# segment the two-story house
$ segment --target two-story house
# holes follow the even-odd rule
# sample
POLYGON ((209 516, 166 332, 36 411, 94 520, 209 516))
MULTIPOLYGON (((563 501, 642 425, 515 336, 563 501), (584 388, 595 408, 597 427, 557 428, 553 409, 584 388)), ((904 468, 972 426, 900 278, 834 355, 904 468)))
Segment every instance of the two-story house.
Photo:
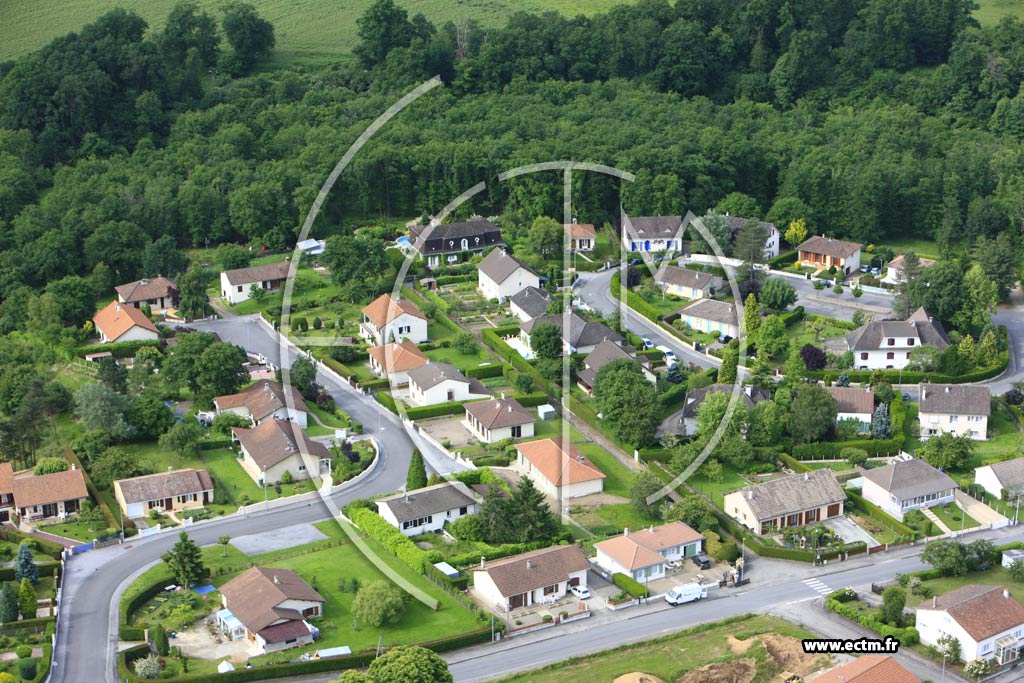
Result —
POLYGON ((799 265, 814 268, 818 270, 827 270, 833 267, 847 275, 860 270, 862 244, 818 235, 809 238, 797 247, 799 265))
POLYGON ((464 253, 479 253, 488 247, 504 244, 500 229, 491 221, 481 218, 476 218, 469 221, 439 225, 415 226, 410 227, 412 248, 426 261, 428 268, 434 269, 458 262, 464 253))
POLYGON ((540 287, 540 278, 535 272, 519 260, 501 248, 491 250, 487 255, 478 265, 478 290, 484 298, 503 300, 511 297, 528 287, 540 287))
POLYGON ((179 291, 177 286, 172 279, 161 276, 153 278, 142 279, 115 287, 119 302, 137 308, 149 306, 151 313, 165 313, 178 307, 179 291))
POLYGON ((632 532, 627 528, 623 534, 595 544, 597 564, 611 574, 622 573, 640 582, 665 578, 666 562, 673 562, 696 555, 702 550, 703 536, 682 522, 677 521, 632 532))
POLYGON ((969 584, 929 600, 917 606, 915 623, 922 645, 938 646, 942 636, 951 636, 960 643, 960 658, 966 662, 982 659, 995 659, 1000 666, 1017 661, 1024 643, 1024 607, 1003 586, 969 584))
POLYGON ((959 384, 931 384, 921 383, 919 387, 919 408, 920 438, 925 439, 939 434, 948 433, 959 436, 967 436, 975 440, 985 440, 987 436, 987 423, 991 410, 991 396, 989 388, 983 385, 959 384))
POLYGON ((853 354, 855 367, 863 370, 886 369, 904 369, 911 361, 911 354, 914 349, 926 345, 934 346, 941 351, 949 346, 949 341, 945 331, 941 324, 928 315, 924 308, 919 308, 906 321, 896 320, 872 321, 846 334, 845 339, 847 347, 853 354))
POLYGON ((830 469, 820 469, 805 473, 797 473, 729 492, 724 497, 723 509, 730 516, 759 535, 768 535, 787 527, 800 526, 810 526, 831 518, 842 516, 846 495, 830 469))
POLYGON ((11 514, 15 507, 14 498, 14 489, 13 485, 14 479, 13 465, 9 462, 0 463, 0 523, 10 521, 11 514))
POLYGON ((389 379, 392 386, 397 387, 405 386, 409 383, 408 372, 414 369, 429 363, 429 358, 413 343, 409 341, 404 341, 400 343, 395 342, 369 348, 368 353, 370 366, 375 375, 389 379))
POLYGON ((955 500, 955 493, 959 486, 945 473, 933 467, 922 459, 913 459, 898 461, 889 465, 864 471, 862 495, 867 501, 877 506, 901 522, 905 513, 911 510, 951 503, 955 500))
POLYGON ((478 379, 468 378, 452 365, 441 363, 429 363, 408 371, 409 387, 408 402, 417 406, 425 406, 456 401, 466 401, 490 397, 489 392, 478 379))
POLYGON ((625 251, 635 253, 679 252, 683 251, 684 224, 682 215, 670 216, 638 217, 625 217, 622 229, 622 243, 625 251))
POLYGON ((752 219, 732 216, 727 213, 723 217, 730 228, 731 232, 731 240, 734 242, 739 231, 750 221, 756 221, 760 226, 766 230, 767 234, 764 246, 764 258, 768 260, 779 256, 780 250, 780 232, 773 223, 752 219))
POLYGON ((407 339, 415 343, 422 343, 429 339, 427 318, 414 304, 406 299, 392 297, 388 294, 383 294, 362 309, 363 320, 360 326, 361 335, 374 346, 380 346, 392 342, 400 342, 407 339))
POLYGON ((384 519, 407 536, 414 536, 425 533, 442 531, 446 522, 453 522, 459 518, 479 512, 480 500, 467 485, 459 481, 450 481, 381 498, 375 501, 378 513, 384 519))
POLYGON ((722 278, 702 271, 667 264, 663 264, 655 274, 654 280, 666 293, 690 300, 696 300, 710 297, 722 287, 722 278))

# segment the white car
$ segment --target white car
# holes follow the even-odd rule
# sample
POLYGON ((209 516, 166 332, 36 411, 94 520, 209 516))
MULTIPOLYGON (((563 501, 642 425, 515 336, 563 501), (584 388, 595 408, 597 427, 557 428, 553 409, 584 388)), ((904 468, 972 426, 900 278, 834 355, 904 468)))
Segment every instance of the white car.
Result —
POLYGON ((641 340, 644 349, 646 350, 654 348, 653 342, 650 338, 646 337, 642 337, 641 340))
POLYGON ((665 346, 660 345, 654 348, 663 353, 666 364, 670 366, 678 363, 675 353, 669 348, 665 346))
POLYGON ((580 599, 587 599, 591 598, 591 593, 587 587, 578 585, 573 585, 569 587, 569 591, 575 596, 580 599))

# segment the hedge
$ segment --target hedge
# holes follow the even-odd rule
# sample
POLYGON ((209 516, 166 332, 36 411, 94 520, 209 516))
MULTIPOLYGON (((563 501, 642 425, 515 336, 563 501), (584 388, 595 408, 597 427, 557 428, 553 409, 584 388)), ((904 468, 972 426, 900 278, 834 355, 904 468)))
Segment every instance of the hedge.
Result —
POLYGON ((386 549, 418 573, 423 574, 431 564, 428 560, 426 553, 422 550, 409 538, 374 512, 366 508, 355 508, 350 511, 349 517, 362 531, 376 540, 386 549))
MULTIPOLYGON (((737 539, 743 540, 752 551, 761 556, 779 559, 813 562, 818 555, 824 560, 833 558, 844 552, 836 548, 819 548, 817 554, 815 551, 796 548, 786 548, 766 543, 747 528, 742 527, 716 506, 709 507, 719 520, 721 526, 737 539)), ((866 544, 861 542, 846 545, 846 552, 861 552, 866 550, 866 544)))
POLYGON ((795 263, 798 258, 798 251, 796 250, 782 253, 780 255, 768 260, 767 264, 770 269, 776 270, 780 270, 795 263))
POLYGON ((373 391, 390 388, 391 384, 389 378, 377 378, 369 380, 357 382, 361 388, 365 390, 373 391))
POLYGON ((468 273, 467 274, 457 275, 444 275, 434 278, 438 286, 465 282, 478 281, 478 274, 468 273))
POLYGON ((679 403, 684 399, 688 389, 687 381, 685 381, 671 387, 658 396, 659 404, 664 408, 677 408, 679 403))
POLYGON ((862 513, 870 519, 884 526, 888 527, 892 530, 908 540, 915 540, 918 536, 917 532, 906 525, 893 518, 876 506, 868 501, 859 494, 851 491, 846 491, 847 499, 851 503, 862 513))
POLYGON ((144 629, 130 625, 129 620, 146 602, 163 591, 166 586, 174 583, 174 578, 168 573, 157 578, 149 585, 143 588, 136 594, 130 597, 122 596, 120 607, 119 622, 120 639, 126 641, 144 640, 144 629))
MULTIPOLYGON (((638 294, 626 287, 625 294, 625 304, 636 312, 657 323, 661 317, 659 312, 638 294)), ((621 272, 617 271, 612 277, 610 287, 612 296, 621 301, 620 295, 622 291, 621 284, 621 272)))
POLYGON ((117 358, 128 358, 132 357, 142 348, 151 346, 159 348, 160 340, 140 340, 134 341, 88 345, 75 348, 73 352, 75 356, 84 357, 89 354, 108 352, 117 358))
MULTIPOLYGON (((45 563, 37 565, 40 577, 49 577, 59 575, 61 566, 59 562, 45 563)), ((12 581, 16 580, 16 571, 15 567, 5 567, 0 569, 0 581, 12 581)), ((37 542, 41 539, 35 539, 37 542)))
MULTIPOLYGON (((63 557, 64 547, 58 543, 24 533, 10 527, 4 526, 0 526, 0 539, 13 543, 18 544, 24 541, 31 541, 39 551, 49 556, 58 562, 63 557)), ((43 565, 40 567, 41 575, 52 575, 54 570, 49 570, 49 573, 43 573, 43 566, 47 567, 52 565, 43 565)))
POLYGON ((832 599, 826 599, 826 605, 830 610, 883 636, 891 636, 895 638, 903 645, 912 645, 920 642, 919 632, 913 627, 898 628, 883 623, 866 614, 861 613, 851 605, 832 599))
POLYGON ((527 361, 514 349, 506 343, 502 337, 506 335, 517 334, 519 330, 518 326, 505 326, 507 327, 485 329, 482 333, 483 342, 489 347, 501 358, 509 363, 516 369, 527 374, 547 393, 551 396, 558 396, 557 385, 546 378, 531 364, 527 361))
POLYGON ((457 401, 425 406, 411 407, 406 407, 406 415, 407 419, 414 421, 427 419, 436 417, 460 414, 464 413, 464 405, 480 399, 476 399, 469 401, 457 401))
POLYGON ((231 448, 233 444, 232 440, 226 436, 222 438, 214 438, 201 440, 198 445, 198 449, 201 451, 208 450, 213 450, 223 448, 231 448))
POLYGON ((460 568, 468 567, 472 565, 478 565, 482 556, 490 561, 539 549, 543 545, 539 543, 507 543, 494 546, 490 546, 450 557, 447 561, 453 566, 460 568))
POLYGON ((522 395, 516 395, 514 398, 524 407, 534 407, 546 404, 548 404, 550 400, 547 394, 540 392, 533 392, 533 393, 522 395))
POLYGON ((867 439, 838 442, 822 442, 794 445, 792 456, 798 460, 839 459, 841 451, 846 448, 858 448, 867 451, 869 456, 888 455, 901 450, 904 441, 902 437, 898 439, 877 440, 867 439))
POLYGON ((808 472, 812 470, 801 462, 790 456, 784 453, 779 453, 778 457, 782 462, 795 472, 799 473, 802 472, 808 472))
POLYGON ((45 632, 50 625, 55 623, 56 617, 42 617, 40 618, 23 619, 15 622, 4 623, 3 628, 4 635, 13 635, 25 631, 30 631, 34 633, 38 633, 45 632))
POLYGON ((472 367, 464 371, 464 375, 469 378, 483 379, 503 376, 505 369, 512 366, 502 363, 498 364, 492 364, 472 367))
POLYGON ((613 584, 633 597, 638 598, 644 598, 648 596, 649 592, 644 586, 634 579, 623 573, 613 573, 612 578, 613 584))
POLYGON ((398 409, 394 399, 390 394, 383 392, 379 392, 375 394, 376 401, 393 413, 398 414, 398 409))
POLYGON ((805 310, 803 306, 798 306, 794 309, 780 314, 779 317, 787 328, 804 319, 805 315, 805 310))

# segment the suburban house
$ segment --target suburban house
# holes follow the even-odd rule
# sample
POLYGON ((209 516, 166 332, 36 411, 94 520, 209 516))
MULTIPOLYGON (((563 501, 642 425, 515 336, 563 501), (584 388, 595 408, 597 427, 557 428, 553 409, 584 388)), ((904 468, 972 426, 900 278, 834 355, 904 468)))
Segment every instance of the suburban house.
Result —
POLYGON ((476 514, 479 510, 480 501, 466 484, 459 481, 450 481, 382 498, 375 501, 378 513, 390 524, 409 537, 424 533, 441 531, 446 522, 452 522, 466 515, 476 514))
POLYGON ((530 286, 521 290, 509 299, 510 312, 522 322, 545 316, 550 302, 554 300, 554 296, 542 288, 530 286))
POLYGON ((459 261, 462 253, 478 253, 488 247, 504 244, 500 229, 490 221, 479 217, 467 222, 422 226, 410 226, 412 247, 427 261, 427 266, 432 269, 459 261))
POLYGON ((960 436, 966 436, 975 440, 985 440, 987 436, 987 424, 991 409, 991 396, 988 386, 965 384, 931 384, 921 383, 919 387, 919 408, 920 438, 925 439, 938 434, 949 433, 960 436))
POLYGON ((517 444, 517 457, 512 466, 517 472, 530 478, 540 490, 560 500, 584 496, 602 492, 605 474, 571 444, 565 444, 550 438, 517 444))
POLYGON ((135 308, 150 307, 151 313, 164 313, 178 307, 179 291, 177 286, 171 279, 161 276, 149 279, 142 279, 115 287, 119 303, 130 305, 135 308))
POLYGON ((71 514, 79 512, 81 506, 89 497, 82 471, 74 467, 65 471, 41 475, 16 478, 13 481, 13 499, 21 522, 33 522, 54 517, 62 519, 71 514))
POLYGON ((424 406, 456 401, 464 401, 489 397, 490 393, 478 379, 465 377, 458 369, 451 365, 442 363, 429 363, 408 371, 409 385, 408 401, 413 405, 424 406))
MULTIPOLYGON (((680 420, 683 426, 683 434, 692 435, 696 433, 698 428, 697 418, 699 413, 699 409, 704 400, 711 394, 718 393, 731 394, 734 388, 733 384, 714 384, 687 392, 684 398, 680 420)), ((749 410, 756 404, 768 399, 769 395, 765 390, 751 385, 741 387, 740 400, 743 407, 749 410)))
POLYGON ((155 509, 162 512, 201 508, 213 501, 214 491, 213 482, 207 470, 190 468, 118 480, 113 485, 115 498, 125 515, 130 518, 143 517, 151 510, 155 509))
POLYGON ((806 473, 798 473, 733 491, 725 494, 723 507, 726 513, 758 535, 768 535, 786 527, 812 525, 831 518, 842 516, 846 496, 831 470, 821 469, 806 473))
POLYGON ((910 672, 892 657, 885 655, 862 655, 847 663, 838 666, 823 673, 814 679, 814 683, 921 683, 920 679, 910 672))
POLYGON ((858 432, 865 433, 870 432, 874 408, 874 393, 872 388, 842 387, 833 385, 824 387, 827 392, 831 395, 836 404, 837 410, 836 423, 846 420, 854 420, 858 425, 858 432))
POLYGON ((623 224, 622 233, 622 243, 625 250, 629 252, 654 253, 663 251, 676 252, 682 251, 682 245, 684 229, 682 216, 674 216, 636 217, 626 217, 623 224))
POLYGON ((896 462, 887 466, 863 471, 862 494, 864 498, 902 522, 904 514, 910 510, 954 502, 955 491, 960 487, 947 474, 933 467, 923 460, 915 458, 896 462))
POLYGON ((236 414, 248 419, 256 426, 270 420, 294 421, 303 427, 307 426, 308 406, 296 387, 271 380, 260 380, 235 394, 216 397, 212 400, 217 414, 228 412, 236 414))
POLYGON ((370 367, 375 375, 389 379, 392 386, 404 386, 409 383, 408 372, 423 365, 429 363, 429 358, 413 343, 409 341, 393 342, 380 346, 376 346, 368 349, 370 367))
POLYGON ((564 597, 571 585, 587 586, 587 572, 591 564, 583 552, 577 545, 558 545, 489 562, 482 559, 480 567, 473 569, 473 590, 483 602, 500 611, 508 611, 556 601, 564 597))
POLYGON ((247 639, 257 655, 310 644, 314 641, 314 629, 306 620, 322 616, 324 598, 291 569, 252 567, 220 587, 223 609, 216 614, 222 631, 232 640, 247 639))
POLYGON ((101 343, 112 343, 134 341, 159 340, 160 334, 156 325, 139 309, 127 304, 123 304, 117 301, 113 301, 94 315, 92 319, 101 343))
POLYGON ((573 223, 571 224, 563 224, 563 228, 567 231, 570 243, 570 250, 574 252, 579 251, 594 251, 596 240, 596 230, 594 224, 583 224, 573 223))
POLYGON ((13 486, 14 476, 13 465, 9 462, 4 462, 0 464, 0 523, 9 521, 11 513, 15 506, 14 499, 14 491, 13 486))
POLYGON ((976 468, 975 483, 980 485, 990 494, 998 499, 1015 499, 1019 492, 1024 492, 1024 457, 987 465, 976 468))
POLYGON ((968 662, 978 659, 994 659, 1001 666, 1018 660, 1024 642, 1024 607, 1002 586, 969 584, 924 602, 915 609, 916 623, 922 644, 936 646, 940 637, 948 635, 960 642, 961 660, 968 662))
POLYGON ((251 429, 233 427, 232 432, 241 449, 242 457, 240 461, 241 466, 258 485, 271 485, 281 481, 287 471, 295 481, 319 477, 331 471, 333 456, 323 443, 312 441, 295 423, 274 419, 266 421, 251 429), (316 469, 311 474, 307 467, 307 461, 316 469))
POLYGON ((731 239, 734 243, 737 235, 744 225, 751 221, 756 221, 759 225, 767 230, 768 236, 765 241, 764 250, 764 258, 768 260, 779 256, 780 250, 780 232, 773 223, 752 219, 732 216, 727 213, 723 217, 730 228, 731 232, 731 239))
POLYGON ((383 294, 362 309, 363 320, 360 326, 361 335, 373 345, 378 346, 391 342, 409 340, 415 343, 425 342, 429 339, 427 318, 412 302, 400 298, 396 299, 387 294, 383 294))
POLYGON ((674 562, 697 554, 702 551, 703 536, 682 522, 677 521, 632 532, 626 529, 622 535, 595 544, 597 564, 609 574, 622 573, 638 581, 665 578, 666 562, 674 562))
POLYGON ((933 320, 923 308, 919 308, 906 321, 896 320, 872 321, 846 334, 845 339, 847 347, 854 355, 854 364, 859 369, 904 369, 911 361, 911 351, 924 345, 931 345, 942 351, 950 345, 944 329, 940 323, 933 320))
MULTIPOLYGON (((881 282, 893 285, 901 284, 904 280, 904 263, 905 255, 901 254, 892 259, 887 265, 887 271, 885 277, 881 278, 881 282)), ((935 264, 936 260, 919 257, 920 267, 922 269, 929 267, 935 264)))
POLYGON ((492 443, 510 438, 526 438, 534 436, 535 416, 515 399, 503 398, 467 403, 465 407, 465 423, 473 435, 483 443, 492 443))
POLYGON ((508 299, 527 287, 540 287, 540 278, 535 272, 519 260, 501 248, 491 250, 487 255, 478 265, 478 290, 485 299, 508 299))
POLYGON ((664 264, 659 269, 654 276, 654 281, 668 294, 691 300, 695 300, 710 297, 722 287, 722 278, 702 271, 672 265, 664 264))
POLYGON ((817 270, 827 270, 834 267, 848 275, 859 270, 861 263, 861 244, 818 235, 810 237, 798 246, 798 264, 802 266, 811 267, 817 270))
POLYGON ((248 300, 253 287, 269 292, 281 290, 288 276, 290 262, 286 260, 220 272, 221 292, 222 298, 230 304, 237 304, 248 300))
POLYGON ((569 317, 569 330, 567 335, 564 326, 564 316, 560 314, 542 316, 520 323, 521 340, 524 345, 532 350, 530 343, 530 335, 536 326, 542 324, 550 324, 555 326, 561 333, 563 344, 563 354, 577 353, 586 354, 592 352, 602 341, 609 341, 618 344, 622 342, 623 338, 620 334, 601 322, 591 322, 572 312, 569 317))
POLYGON ((591 353, 586 356, 583 361, 584 367, 577 372, 577 385, 588 394, 592 394, 594 382, 598 371, 613 360, 629 360, 639 364, 645 377, 653 383, 657 381, 655 374, 650 369, 650 360, 645 356, 637 356, 631 347, 622 347, 610 341, 605 340, 598 344, 591 353))
POLYGON ((707 298, 703 298, 691 303, 680 311, 681 318, 687 326, 700 332, 717 333, 721 336, 737 337, 739 333, 738 321, 735 304, 728 303, 707 298))

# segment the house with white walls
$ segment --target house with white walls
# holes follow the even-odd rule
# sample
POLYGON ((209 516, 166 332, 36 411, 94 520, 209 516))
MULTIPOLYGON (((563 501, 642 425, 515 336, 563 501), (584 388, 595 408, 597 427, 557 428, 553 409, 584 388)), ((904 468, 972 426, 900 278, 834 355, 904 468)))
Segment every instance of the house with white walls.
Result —
POLYGON ((941 637, 950 636, 959 642, 962 661, 968 662, 980 659, 994 659, 999 666, 1018 661, 1024 642, 1024 606, 1003 586, 969 584, 924 602, 915 609, 916 625, 922 645, 938 646, 941 637))

